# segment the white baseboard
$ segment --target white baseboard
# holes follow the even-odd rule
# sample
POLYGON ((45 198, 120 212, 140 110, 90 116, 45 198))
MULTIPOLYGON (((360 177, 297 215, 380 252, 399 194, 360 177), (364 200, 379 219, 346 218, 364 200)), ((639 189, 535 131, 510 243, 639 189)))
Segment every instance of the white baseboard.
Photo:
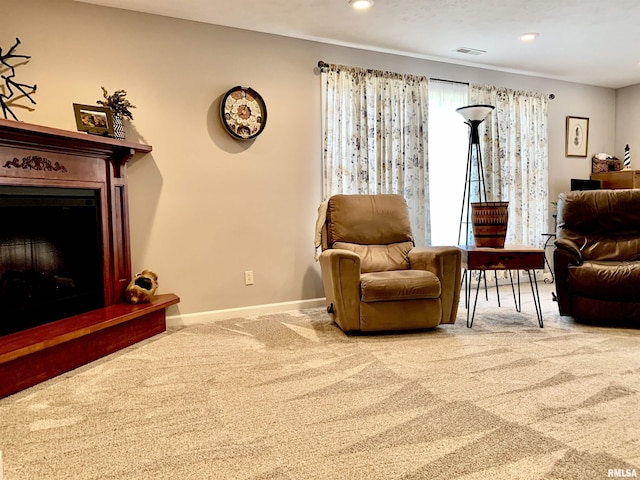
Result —
POLYGON ((256 316, 273 313, 280 313, 288 311, 320 307, 325 306, 325 298, 314 299, 286 302, 235 308, 203 312, 166 316, 166 323, 168 328, 208 323, 235 318, 256 316))

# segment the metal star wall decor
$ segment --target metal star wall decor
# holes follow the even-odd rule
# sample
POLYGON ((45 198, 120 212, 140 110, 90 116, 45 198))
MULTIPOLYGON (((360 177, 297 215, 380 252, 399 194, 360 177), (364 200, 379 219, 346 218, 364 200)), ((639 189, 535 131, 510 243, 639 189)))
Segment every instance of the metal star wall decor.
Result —
POLYGON ((0 77, 3 81, 4 85, 0 84, 0 105, 5 119, 7 119, 9 114, 14 120, 18 120, 11 107, 27 108, 29 111, 34 109, 20 105, 14 105, 16 100, 26 97, 32 104, 36 104, 31 95, 36 92, 37 85, 29 85, 24 83, 20 83, 14 80, 16 67, 27 62, 32 57, 25 55, 19 55, 14 53, 16 49, 21 43, 20 39, 17 37, 15 43, 5 54, 0 46, 0 77), (16 90, 21 93, 16 96, 16 90))

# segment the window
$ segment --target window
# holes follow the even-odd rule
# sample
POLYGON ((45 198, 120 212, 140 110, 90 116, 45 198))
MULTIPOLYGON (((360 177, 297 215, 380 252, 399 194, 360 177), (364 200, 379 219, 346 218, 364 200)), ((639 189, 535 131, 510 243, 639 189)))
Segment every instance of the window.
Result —
POLYGON ((468 148, 468 128, 462 116, 456 112, 457 108, 468 104, 468 85, 459 83, 431 80, 429 84, 429 121, 428 125, 429 137, 428 151, 429 175, 429 201, 431 224, 431 245, 458 245, 458 240, 465 179, 468 148))

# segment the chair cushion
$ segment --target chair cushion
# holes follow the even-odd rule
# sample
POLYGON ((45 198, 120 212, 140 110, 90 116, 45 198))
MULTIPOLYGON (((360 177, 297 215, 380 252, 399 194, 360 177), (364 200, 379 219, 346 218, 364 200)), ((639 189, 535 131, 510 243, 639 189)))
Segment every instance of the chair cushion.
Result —
POLYGON ((328 202, 326 215, 327 225, 327 239, 329 248, 335 248, 334 243, 339 242, 353 243, 363 245, 384 245, 413 240, 411 233, 411 225, 406 201, 402 195, 392 194, 364 195, 347 195, 342 194, 332 196, 328 202))
POLYGON ((608 236, 612 234, 619 235, 626 235, 640 232, 640 211, 637 207, 640 203, 640 189, 604 189, 602 190, 563 192, 559 195, 557 223, 559 229, 566 229, 591 235, 599 235, 608 236))
POLYGON ((413 247, 413 242, 401 242, 388 245, 362 245, 344 242, 336 242, 333 246, 334 249, 345 249, 354 252, 360 257, 361 265, 361 272, 365 273, 408 269, 410 266, 408 258, 408 253, 413 247))
POLYGON ((615 301, 638 301, 638 285, 640 285, 640 262, 611 262, 585 262, 580 266, 570 266, 568 272, 568 280, 572 293, 580 296, 615 301))
POLYGON ((391 271, 363 273, 360 280, 361 294, 361 302, 372 302, 396 300, 421 299, 426 299, 439 298, 441 294, 441 285, 437 276, 429 271, 419 270, 399 270, 395 271, 391 271))
POLYGON ((558 239, 567 239, 579 246, 583 259, 589 261, 640 261, 640 196, 640 189, 605 189, 601 190, 564 192, 559 195, 557 224, 558 228, 558 239))

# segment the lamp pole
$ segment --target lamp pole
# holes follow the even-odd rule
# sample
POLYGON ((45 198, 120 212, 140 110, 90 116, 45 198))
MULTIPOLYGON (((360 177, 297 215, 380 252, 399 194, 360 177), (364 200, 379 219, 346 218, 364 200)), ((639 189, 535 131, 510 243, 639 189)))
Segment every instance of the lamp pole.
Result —
POLYGON ((464 223, 465 227, 465 245, 469 246, 469 231, 471 208, 472 184, 477 182, 478 186, 478 200, 481 202, 486 201, 487 196, 482 165, 482 160, 480 144, 479 125, 483 122, 486 117, 495 107, 491 105, 471 105, 455 109, 465 118, 465 122, 469 127, 469 144, 467 160, 465 182, 461 212, 459 230, 458 242, 462 245, 461 238, 464 223), (476 178, 474 181, 473 174, 474 159, 475 158, 476 174, 476 178))

